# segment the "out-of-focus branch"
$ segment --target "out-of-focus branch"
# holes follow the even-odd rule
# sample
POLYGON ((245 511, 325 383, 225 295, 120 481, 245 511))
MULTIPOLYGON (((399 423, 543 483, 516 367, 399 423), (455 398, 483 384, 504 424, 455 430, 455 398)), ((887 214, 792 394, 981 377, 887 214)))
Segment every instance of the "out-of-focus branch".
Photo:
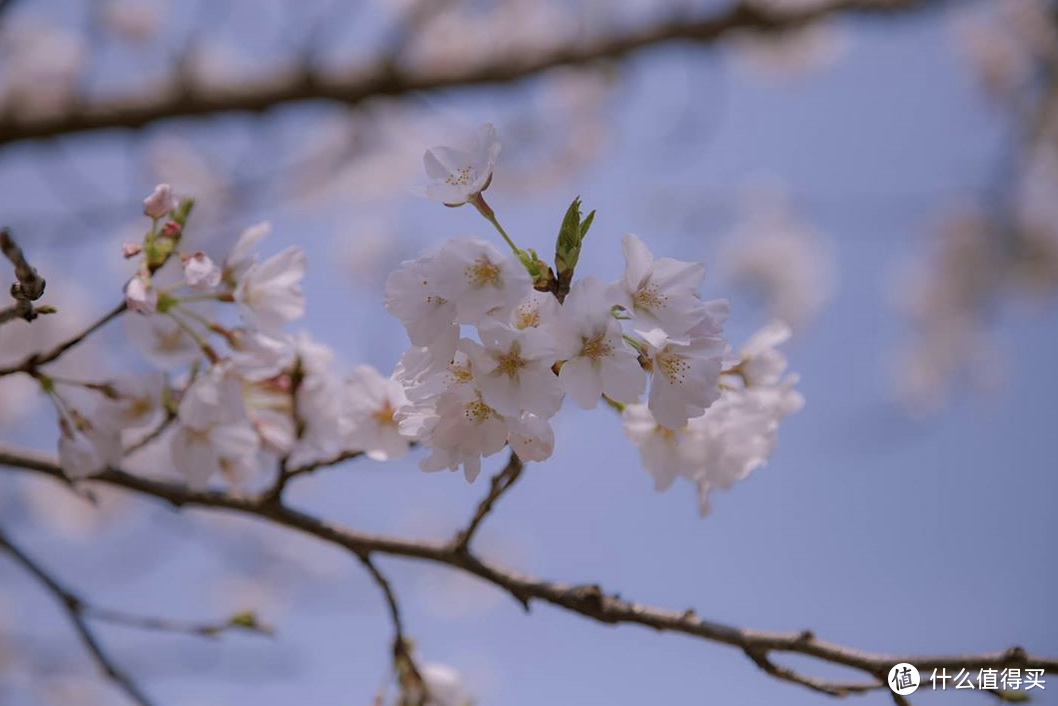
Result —
POLYGON ((394 635, 392 648, 393 652, 394 667, 400 681, 401 690, 404 695, 403 706, 422 706, 426 699, 426 686, 412 653, 411 647, 405 635, 400 605, 390 582, 373 561, 369 552, 355 552, 357 557, 371 576, 383 594, 394 630, 394 635))
MULTIPOLYGON (((176 507, 191 506, 223 509, 269 521, 273 524, 295 530, 351 551, 358 557, 384 554, 420 560, 459 569, 503 589, 528 608, 532 600, 543 601, 598 622, 610 624, 634 624, 660 631, 674 632, 738 648, 772 676, 822 691, 852 693, 871 688, 884 690, 887 673, 894 663, 910 662, 921 670, 1004 668, 1038 669, 1058 674, 1058 659, 1031 655, 1019 646, 993 653, 941 655, 905 655, 874 653, 819 639, 810 631, 787 633, 768 632, 733 626, 701 618, 692 610, 671 610, 632 602, 593 584, 563 584, 530 577, 482 559, 470 551, 458 551, 453 544, 403 538, 361 532, 260 497, 239 496, 220 491, 193 491, 181 485, 155 480, 115 469, 93 476, 93 480, 163 500, 176 507), (874 680, 871 684, 827 682, 804 676, 771 662, 770 655, 777 653, 799 654, 862 672, 874 680)), ((29 451, 0 446, 0 466, 34 472, 64 483, 63 472, 53 458, 29 451)))
POLYGON ((54 313, 53 307, 35 307, 32 303, 44 295, 46 281, 40 276, 36 269, 29 264, 20 248, 6 228, 0 230, 0 251, 14 267, 15 282, 11 285, 10 293, 15 302, 13 306, 0 311, 0 325, 15 319, 31 321, 41 314, 54 313))
POLYGON ((133 701, 141 706, 152 706, 152 701, 130 677, 117 666, 102 646, 86 620, 86 605, 80 598, 62 585, 0 531, 0 548, 7 552, 13 559, 37 579, 61 604, 84 645, 102 672, 133 701))
POLYGON ((0 119, 0 145, 26 140, 117 128, 137 129, 168 118, 209 116, 233 112, 261 112, 282 104, 318 100, 355 104, 370 98, 473 86, 511 83, 556 67, 620 59, 645 48, 673 42, 712 43, 741 32, 782 33, 829 16, 902 11, 942 4, 943 0, 834 0, 816 5, 782 9, 741 1, 714 15, 695 20, 676 17, 623 33, 592 39, 582 39, 533 55, 489 58, 470 68, 447 69, 443 66, 411 72, 383 58, 377 66, 337 74, 309 66, 300 66, 267 79, 253 81, 221 91, 204 89, 185 76, 167 89, 117 98, 78 100, 62 114, 27 116, 9 112, 0 119))

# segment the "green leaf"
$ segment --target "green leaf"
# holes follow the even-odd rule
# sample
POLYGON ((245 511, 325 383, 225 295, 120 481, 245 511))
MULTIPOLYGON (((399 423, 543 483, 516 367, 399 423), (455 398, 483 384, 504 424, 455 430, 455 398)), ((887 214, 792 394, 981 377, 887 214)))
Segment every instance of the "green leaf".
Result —
POLYGON ((566 272, 572 273, 578 261, 582 237, 580 204, 580 197, 576 197, 567 210, 562 222, 556 243, 555 265, 559 274, 566 272))
POLYGON ((590 212, 587 217, 582 219, 580 199, 578 195, 570 205, 563 219, 556 243, 555 266, 557 281, 553 283, 555 287, 554 291, 561 301, 567 293, 572 283, 574 271, 578 263, 583 241, 587 234, 595 216, 595 211, 590 212))
POLYGON ((585 238, 592 223, 594 219, 596 212, 594 209, 588 215, 582 222, 580 226, 580 234, 581 242, 585 238))
POLYGON ((187 220, 194 206, 194 198, 186 198, 180 202, 177 207, 170 212, 171 219, 176 222, 182 227, 186 225, 187 220))

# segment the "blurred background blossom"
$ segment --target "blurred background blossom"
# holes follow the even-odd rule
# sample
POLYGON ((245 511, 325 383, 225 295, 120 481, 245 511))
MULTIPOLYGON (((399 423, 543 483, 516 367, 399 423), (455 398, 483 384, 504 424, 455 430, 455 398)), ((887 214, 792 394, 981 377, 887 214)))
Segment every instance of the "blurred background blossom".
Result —
MULTIPOLYGON (((245 228, 270 220, 269 254, 298 243, 310 254, 305 328, 340 353, 342 370, 367 362, 388 375, 407 340, 382 307, 381 282, 399 262, 454 235, 488 234, 471 211, 416 200, 423 151, 493 121, 504 144, 489 200, 521 244, 549 252, 566 206, 578 193, 598 215, 582 259, 584 271, 609 279, 621 272, 617 245, 623 232, 638 232, 660 252, 707 265, 706 295, 731 298, 734 342, 776 317, 792 326, 791 368, 802 372, 806 408, 788 423, 771 463, 734 491, 715 497, 710 518, 698 521, 690 496, 655 495, 617 416, 565 409, 556 420, 558 454, 528 473, 489 524, 484 553, 529 573, 567 581, 598 581, 638 600, 696 608, 707 617, 764 629, 803 629, 879 651, 962 652, 1019 644, 1047 654, 1058 652, 1053 428, 1058 409, 1058 204, 1058 6, 1051 0, 879 0, 873 12, 851 12, 841 0, 759 0, 739 6, 751 26, 696 32, 687 29, 734 11, 729 0, 382 0, 350 4, 331 0, 105 0, 0 1, 0 216, 48 279, 47 300, 59 313, 0 328, 0 367, 67 338, 116 302, 135 267, 121 259, 121 243, 142 238, 141 199, 160 181, 197 200, 188 236, 194 247, 220 259, 245 228), (774 17, 784 31, 765 31, 757 16, 774 17)), ((145 614, 222 620, 247 610, 278 630, 272 640, 227 633, 210 642, 108 626, 104 635, 124 663, 166 704, 372 703, 389 674, 389 626, 373 585, 346 556, 254 522, 203 512, 178 513, 93 483, 69 489, 1 471, 0 523, 36 548, 49 567, 104 605, 145 614)), ((613 631, 536 605, 529 617, 508 595, 449 569, 389 561, 418 653, 457 699, 472 693, 480 704, 730 702, 816 704, 826 697, 767 680, 739 654, 623 628, 613 631)), ((58 607, 10 562, 0 559, 0 704, 123 704, 76 643, 58 607)), ((458 527, 484 490, 447 474, 421 475, 415 458, 384 465, 366 460, 326 471, 290 489, 293 503, 363 529, 442 538, 458 527)), ((32 380, 0 377, 0 440, 52 450, 56 416, 32 380)), ((113 324, 55 365, 54 373, 79 380, 149 367, 113 324)), ((149 446, 129 459, 128 470, 157 478, 166 466, 149 446)), ((1049 689, 1036 702, 1058 703, 1049 689)))

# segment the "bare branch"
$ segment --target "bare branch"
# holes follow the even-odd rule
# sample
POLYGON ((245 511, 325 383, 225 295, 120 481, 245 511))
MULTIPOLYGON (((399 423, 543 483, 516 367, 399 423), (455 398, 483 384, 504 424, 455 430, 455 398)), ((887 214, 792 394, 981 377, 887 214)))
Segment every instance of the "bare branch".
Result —
POLYGON ((461 87, 512 83, 557 67, 620 59, 649 47, 676 42, 714 43, 739 33, 775 34, 794 29, 828 16, 912 10, 942 4, 943 0, 833 0, 825 3, 796 8, 776 9, 743 1, 713 15, 693 21, 678 16, 632 31, 596 39, 582 39, 534 56, 505 56, 483 60, 479 65, 459 70, 433 65, 428 72, 412 73, 401 69, 384 60, 364 71, 327 72, 308 66, 296 67, 278 76, 234 86, 222 92, 205 90, 187 80, 175 81, 170 90, 138 94, 119 99, 83 100, 66 112, 48 116, 28 116, 11 113, 0 119, 0 145, 26 140, 118 128, 137 129, 162 120, 180 117, 199 117, 236 112, 261 112, 279 105, 320 99, 350 105, 375 97, 402 95, 461 87))
POLYGON ((519 478, 523 469, 523 464, 516 454, 512 451, 507 464, 503 470, 494 476, 491 480, 488 494, 483 498, 469 524, 466 528, 457 534, 453 541, 456 552, 466 553, 475 532, 498 500, 519 478))
POLYGON ((0 369, 0 377, 17 373, 23 373, 30 374, 39 367, 57 359, 70 349, 78 345, 97 330, 101 328, 110 321, 125 312, 127 305, 123 302, 104 315, 75 336, 55 346, 48 351, 30 354, 18 363, 0 369))
MULTIPOLYGON (((278 503, 262 502, 262 498, 239 496, 220 491, 192 491, 181 485, 140 477, 115 469, 93 476, 93 480, 164 500, 175 507, 192 506, 225 509, 271 522, 345 548, 358 556, 378 553, 416 559, 459 569, 505 590, 527 607, 532 600, 540 600, 605 624, 635 624, 661 631, 674 632, 734 647, 748 654, 788 653, 799 654, 860 671, 882 682, 892 665, 903 661, 915 664, 920 670, 1006 668, 1041 669, 1048 673, 1058 673, 1058 658, 1029 655, 1020 646, 992 653, 939 655, 900 655, 869 652, 816 638, 811 632, 779 633, 742 628, 700 618, 693 610, 673 610, 636 603, 607 592, 597 585, 556 583, 524 575, 484 560, 469 552, 456 551, 454 545, 361 532, 278 503)), ((0 465, 38 473, 65 483, 61 469, 51 457, 28 451, 0 446, 0 465)), ((806 686, 807 677, 792 679, 786 675, 775 675, 806 686)))
POLYGON ((144 630, 184 634, 199 637, 214 638, 229 630, 243 630, 257 634, 270 636, 275 633, 272 627, 258 621, 255 613, 245 612, 221 621, 201 622, 138 615, 102 608, 84 605, 83 612, 87 617, 112 624, 144 630))
POLYGON ((405 635, 400 607, 391 583, 372 560, 369 552, 354 552, 380 589, 386 602, 394 630, 393 649, 394 666, 400 679, 402 690, 407 696, 408 705, 420 706, 426 699, 426 686, 419 669, 413 657, 411 647, 405 635))
POLYGON ((116 665, 104 649, 86 621, 86 607, 79 597, 64 587, 53 578, 38 564, 0 531, 0 548, 6 551, 18 563, 38 580, 62 605, 82 642, 104 675, 140 706, 152 706, 152 701, 128 675, 116 665))
POLYGON ((44 295, 46 282, 25 258, 24 254, 8 230, 0 228, 0 251, 14 266, 15 282, 11 285, 10 294, 16 303, 11 307, 0 311, 0 325, 16 318, 31 322, 41 314, 54 313, 54 307, 35 307, 32 303, 44 295))

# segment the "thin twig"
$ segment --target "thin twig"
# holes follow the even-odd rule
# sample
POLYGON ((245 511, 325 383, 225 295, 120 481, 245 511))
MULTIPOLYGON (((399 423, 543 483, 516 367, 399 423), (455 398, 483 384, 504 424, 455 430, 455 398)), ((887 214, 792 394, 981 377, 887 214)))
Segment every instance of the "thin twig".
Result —
POLYGON ((491 479, 488 493, 480 502, 468 526, 457 534, 453 541, 456 552, 467 553, 471 541, 478 528, 485 518, 491 511, 498 500, 519 478, 523 469, 523 464, 516 454, 512 450, 507 464, 504 469, 491 479))
POLYGON ((122 670, 118 667, 106 652, 86 621, 86 607, 80 598, 64 587, 53 578, 38 564, 0 531, 0 546, 41 583, 62 605, 82 642, 104 675, 129 696, 133 701, 141 706, 152 706, 152 702, 135 682, 122 670))
POLYGON ((202 622, 137 615, 98 607, 84 606, 83 611, 87 617, 112 624, 144 630, 184 634, 199 637, 214 638, 229 630, 243 630, 253 633, 270 636, 274 634, 274 630, 268 625, 260 623, 253 613, 240 613, 226 620, 211 622, 202 622))
POLYGON ((410 696, 412 704, 422 704, 426 699, 426 684, 413 657, 410 645, 405 635, 400 606, 391 583, 372 560, 369 552, 354 552, 380 589, 386 602, 394 632, 393 649, 394 666, 401 679, 401 685, 404 692, 410 696))
POLYGON ((827 680, 803 675, 788 667, 775 664, 769 657, 767 651, 762 650, 746 649, 746 654, 755 664, 768 674, 779 679, 792 682, 831 696, 841 697, 856 693, 861 693, 886 687, 885 683, 877 680, 869 682, 854 682, 827 680))
POLYGON ((18 373, 31 373, 39 367, 57 359, 69 350, 83 342, 86 338, 118 316, 125 312, 126 306, 125 301, 105 314, 78 334, 46 351, 30 354, 21 361, 11 366, 0 368, 0 377, 18 373))
MULTIPOLYGON (((747 651, 798 654, 857 670, 877 679, 898 662, 912 663, 921 670, 1002 668, 1040 669, 1047 673, 1058 673, 1058 658, 1031 655, 1019 646, 991 653, 936 655, 900 655, 869 652, 820 639, 810 632, 777 633, 732 626, 699 617, 693 610, 672 610, 632 602, 593 584, 566 584, 537 579, 484 560, 471 552, 458 552, 451 544, 361 532, 278 503, 263 503, 260 497, 248 497, 215 490, 193 491, 181 485, 138 476, 115 469, 93 476, 93 480, 163 500, 176 507, 191 506, 224 509, 260 519, 307 534, 360 555, 383 554, 421 560, 458 569, 503 589, 527 607, 533 599, 543 601, 598 622, 609 624, 635 624, 656 630, 678 633, 747 651)), ((63 473, 53 457, 0 445, 0 466, 35 472, 65 483, 63 473)))

